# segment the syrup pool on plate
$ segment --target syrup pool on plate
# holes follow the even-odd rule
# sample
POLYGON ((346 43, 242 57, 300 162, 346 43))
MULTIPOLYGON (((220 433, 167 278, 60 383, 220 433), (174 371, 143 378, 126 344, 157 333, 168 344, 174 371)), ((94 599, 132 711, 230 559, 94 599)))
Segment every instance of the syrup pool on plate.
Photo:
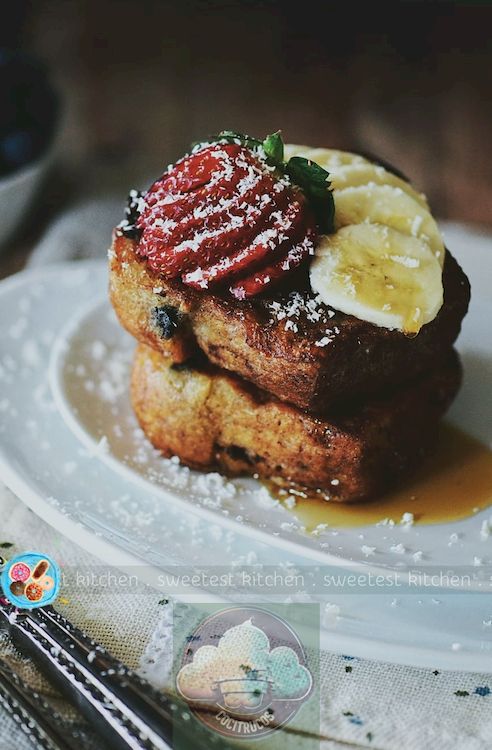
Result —
POLYGON ((388 517, 398 523, 404 513, 413 513, 415 523, 430 524, 451 522, 469 517, 492 504, 492 451, 473 437, 446 423, 442 427, 437 449, 428 459, 423 467, 414 473, 413 477, 405 480, 403 485, 379 498, 366 502, 350 504, 331 502, 315 491, 305 491, 301 488, 282 488, 268 482, 270 492, 289 509, 309 532, 321 524, 337 527, 355 527, 375 524, 388 517), (293 497, 296 505, 291 507, 293 497))

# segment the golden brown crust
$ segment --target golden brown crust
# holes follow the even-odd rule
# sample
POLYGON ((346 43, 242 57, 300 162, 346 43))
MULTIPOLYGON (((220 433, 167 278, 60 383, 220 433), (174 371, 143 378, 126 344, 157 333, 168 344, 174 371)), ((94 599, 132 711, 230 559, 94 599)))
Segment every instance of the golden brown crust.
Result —
POLYGON ((201 369, 178 368, 152 348, 141 344, 137 349, 132 376, 132 401, 138 419, 149 440, 166 456, 178 455, 184 464, 203 470, 220 470, 229 475, 254 474, 267 478, 280 477, 311 487, 328 489, 334 500, 345 502, 367 499, 387 489, 412 466, 419 462, 435 441, 439 420, 458 391, 461 371, 457 355, 450 351, 438 369, 410 384, 362 404, 355 403, 341 415, 320 419, 276 399, 234 376, 205 364, 201 369))
MULTIPOLYGON (((377 327, 369 323, 337 312, 328 323, 334 339, 325 346, 316 345, 325 335, 327 322, 309 320, 304 314, 295 319, 298 330, 286 329, 286 319, 277 319, 270 306, 273 301, 284 305, 288 295, 280 290, 270 296, 243 302, 193 290, 176 281, 164 280, 147 269, 144 261, 138 260, 133 241, 115 235, 110 266, 110 294, 113 305, 123 326, 142 343, 151 346, 176 362, 183 362, 200 349, 211 362, 250 381, 280 399, 316 414, 329 413, 333 405, 359 394, 369 394, 413 378, 427 370, 444 357, 456 338, 469 301, 469 286, 466 277, 448 252, 444 270, 445 303, 436 319, 424 327, 417 337, 410 338, 399 332, 377 327), (168 306, 179 311, 179 327, 171 338, 165 338, 155 320, 155 308, 168 306)), ((301 293, 304 300, 313 299, 313 294, 305 290, 301 293)))

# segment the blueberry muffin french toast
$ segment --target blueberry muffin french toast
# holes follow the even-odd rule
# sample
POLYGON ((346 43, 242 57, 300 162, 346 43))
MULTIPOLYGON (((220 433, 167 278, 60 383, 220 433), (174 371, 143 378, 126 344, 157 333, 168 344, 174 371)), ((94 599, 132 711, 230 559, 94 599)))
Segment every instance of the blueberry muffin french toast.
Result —
POLYGON ((279 132, 260 140, 226 130, 194 148, 142 193, 131 191, 126 217, 114 231, 110 260, 110 298, 121 323, 138 341, 130 391, 136 415, 148 439, 166 456, 177 455, 183 463, 200 470, 219 470, 229 475, 249 474, 323 490, 333 501, 350 502, 371 498, 393 486, 421 462, 437 440, 439 422, 460 387, 461 367, 453 347, 469 304, 469 281, 444 244, 425 197, 397 172, 352 152, 284 145, 279 132))

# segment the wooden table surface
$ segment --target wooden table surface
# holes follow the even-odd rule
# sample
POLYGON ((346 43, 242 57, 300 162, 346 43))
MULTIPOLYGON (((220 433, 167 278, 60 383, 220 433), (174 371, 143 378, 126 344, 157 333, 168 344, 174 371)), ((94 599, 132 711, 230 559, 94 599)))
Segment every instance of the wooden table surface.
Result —
POLYGON ((16 239, 1 255, 0 272, 3 276, 20 267, 33 244, 53 217, 76 199, 109 191, 121 194, 122 206, 129 186, 143 187, 194 140, 225 127, 261 135, 281 128, 287 141, 370 151, 395 164, 427 193, 437 216, 492 225, 492 164, 489 141, 491 133, 492 4, 462 4, 442 2, 409 3, 299 2, 224 2, 200 0, 173 2, 115 0, 95 1, 39 0, 22 5, 15 43, 44 57, 64 98, 64 119, 60 138, 58 167, 16 239))

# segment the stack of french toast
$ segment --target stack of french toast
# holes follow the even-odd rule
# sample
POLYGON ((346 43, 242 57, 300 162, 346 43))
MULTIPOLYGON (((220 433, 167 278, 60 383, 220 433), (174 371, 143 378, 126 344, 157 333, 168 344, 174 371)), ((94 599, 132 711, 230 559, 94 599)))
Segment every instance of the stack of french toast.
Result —
POLYGON ((400 174, 353 153, 282 145, 279 136, 259 141, 227 131, 200 145, 167 170, 144 194, 132 191, 126 218, 115 230, 110 255, 110 297, 120 321, 138 342, 132 373, 131 396, 136 416, 149 441, 167 457, 178 456, 182 463, 199 470, 248 475, 323 491, 324 497, 345 503, 378 497, 424 461, 438 438, 439 422, 459 389, 462 368, 453 347, 469 302, 468 279, 444 245, 425 200, 400 174))

